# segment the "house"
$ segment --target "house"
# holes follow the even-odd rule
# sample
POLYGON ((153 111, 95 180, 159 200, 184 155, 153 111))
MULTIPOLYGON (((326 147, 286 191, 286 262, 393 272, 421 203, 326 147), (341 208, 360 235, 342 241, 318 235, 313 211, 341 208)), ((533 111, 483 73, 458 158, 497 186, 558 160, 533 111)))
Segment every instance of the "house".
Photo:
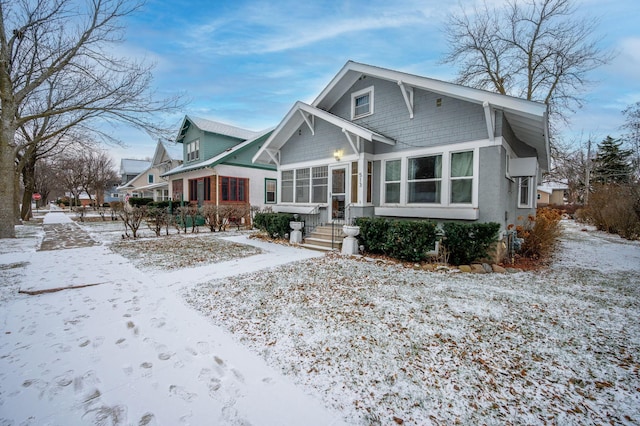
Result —
POLYGON ((121 181, 122 186, 137 176, 142 172, 150 167, 151 162, 147 160, 129 159, 121 159, 120 171, 121 181))
POLYGON ((537 187, 537 205, 540 207, 548 206, 549 205, 556 206, 560 206, 565 204, 565 193, 568 189, 568 186, 560 184, 550 183, 546 183, 537 187))
POLYGON ((161 175, 170 180, 170 195, 173 200, 190 202, 199 206, 210 203, 219 206, 250 206, 262 208, 275 202, 277 172, 274 165, 252 163, 252 158, 270 135, 272 130, 256 132, 218 122, 191 116, 185 116, 175 142, 183 146, 183 164, 161 175))
POLYGON ((167 180, 161 177, 161 175, 182 164, 182 147, 173 142, 158 140, 152 161, 129 160, 125 160, 130 170, 137 168, 141 170, 132 178, 122 185, 117 188, 120 200, 124 200, 128 196, 144 198, 151 198, 155 201, 160 201, 169 200, 169 185, 167 180), (146 167, 142 168, 144 164, 146 167))
POLYGON ((306 221, 321 223, 350 220, 355 217, 383 217, 425 219, 440 221, 498 222, 504 229, 520 217, 535 214, 536 200, 535 189, 543 171, 549 168, 548 110, 545 104, 525 100, 375 66, 348 61, 311 104, 296 102, 252 159, 256 164, 274 164, 278 171, 277 203, 273 211, 297 213, 306 221))

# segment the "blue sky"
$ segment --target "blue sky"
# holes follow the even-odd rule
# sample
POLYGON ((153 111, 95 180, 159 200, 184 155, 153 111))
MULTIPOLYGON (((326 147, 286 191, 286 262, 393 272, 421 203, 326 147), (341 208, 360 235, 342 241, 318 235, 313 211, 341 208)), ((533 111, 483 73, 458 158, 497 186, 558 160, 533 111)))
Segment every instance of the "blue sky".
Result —
MULTIPOLYGON (((143 58, 156 64, 153 85, 159 96, 183 93, 189 101, 184 111, 165 119, 177 128, 186 113, 254 130, 276 126, 297 100, 311 102, 348 59, 448 81, 455 79, 455 67, 439 63, 447 49, 443 29, 446 13, 459 9, 459 5, 470 6, 477 1, 446 2, 434 0, 368 0, 322 1, 276 0, 194 1, 148 0, 142 11, 126 19, 126 41, 118 47, 120 54, 143 58)), ((591 74, 595 83, 585 88, 586 105, 571 118, 570 126, 562 131, 563 138, 578 141, 590 136, 598 141, 610 134, 616 136, 621 133, 622 109, 640 99, 640 0, 578 0, 579 12, 599 19, 598 32, 602 48, 617 52, 614 61, 591 74)), ((127 146, 108 148, 118 165, 120 158, 142 158, 154 155, 155 143, 147 134, 122 126, 115 131, 127 146)), ((491 4, 501 5, 502 0, 486 0, 491 4)))

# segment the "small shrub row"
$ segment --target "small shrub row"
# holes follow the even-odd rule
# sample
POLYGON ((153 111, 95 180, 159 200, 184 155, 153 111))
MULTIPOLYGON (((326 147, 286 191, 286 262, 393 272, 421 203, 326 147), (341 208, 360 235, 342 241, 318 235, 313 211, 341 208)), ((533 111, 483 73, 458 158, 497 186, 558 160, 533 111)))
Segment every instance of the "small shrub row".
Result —
POLYGON ((477 260, 480 260, 488 257, 488 250, 497 240, 500 225, 494 222, 486 223, 474 223, 470 224, 466 223, 449 222, 443 225, 443 230, 444 234, 443 245, 449 255, 449 263, 457 265, 469 264, 477 260))
POLYGON ((274 238, 284 238, 290 231, 289 222, 294 220, 294 216, 292 214, 284 213, 259 212, 254 215, 253 222, 254 227, 266 232, 270 236, 274 238))
POLYGON ((130 197, 128 201, 131 206, 136 207, 148 205, 148 204, 153 202, 153 198, 148 198, 130 197))
POLYGON ((355 224, 360 227, 359 239, 367 252, 374 254, 382 254, 402 260, 416 262, 426 259, 429 251, 434 250, 437 237, 437 228, 435 223, 426 221, 391 220, 383 218, 366 218, 362 217, 355 220, 355 224))

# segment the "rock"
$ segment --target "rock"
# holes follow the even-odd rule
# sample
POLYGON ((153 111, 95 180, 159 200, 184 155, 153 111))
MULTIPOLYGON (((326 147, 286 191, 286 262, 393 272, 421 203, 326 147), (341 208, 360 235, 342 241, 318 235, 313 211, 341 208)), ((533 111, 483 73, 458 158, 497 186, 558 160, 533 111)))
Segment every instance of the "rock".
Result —
POLYGON ((482 263, 482 266, 485 272, 489 273, 493 272, 492 266, 486 263, 482 263))
POLYGON ((486 273, 486 272, 482 265, 480 264, 472 264, 471 267, 473 273, 486 273))
POLYGON ((523 270, 519 268, 513 268, 509 267, 505 270, 509 273, 516 273, 523 272, 523 270))
POLYGON ((468 265, 461 265, 457 267, 461 272, 465 272, 468 273, 472 272, 472 268, 468 265))
POLYGON ((505 268, 499 265, 495 264, 493 264, 492 267, 493 272, 498 273, 506 273, 507 271, 505 268))

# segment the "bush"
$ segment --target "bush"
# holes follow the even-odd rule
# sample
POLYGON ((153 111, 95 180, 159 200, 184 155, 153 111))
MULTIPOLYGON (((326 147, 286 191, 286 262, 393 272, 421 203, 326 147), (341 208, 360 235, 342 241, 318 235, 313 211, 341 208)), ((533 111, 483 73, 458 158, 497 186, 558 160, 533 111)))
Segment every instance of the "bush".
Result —
POLYGON ((578 219, 591 223, 599 229, 609 233, 617 234, 627 239, 638 239, 640 236, 640 187, 636 184, 623 185, 615 184, 597 186, 589 197, 589 203, 585 208, 581 210, 578 219))
POLYGON ((253 222, 254 227, 266 232, 270 237, 283 239, 290 231, 289 222, 294 220, 294 216, 292 214, 284 213, 256 213, 253 222))
POLYGON ((548 257, 553 251, 560 235, 560 222, 562 215, 562 211, 547 207, 538 209, 536 216, 529 216, 524 224, 516 226, 517 237, 522 239, 522 244, 520 248, 519 253, 525 257, 536 259, 548 257))
POLYGON ((369 253, 378 254, 384 254, 397 259, 414 262, 418 262, 426 259, 429 251, 434 250, 437 233, 437 229, 435 223, 424 221, 392 220, 381 218, 357 218, 354 223, 360 227, 359 239, 369 253))
POLYGON ((451 264, 458 265, 467 264, 487 257, 490 246, 497 241, 497 237, 500 225, 494 222, 486 223, 475 223, 471 224, 450 222, 443 225, 443 229, 445 237, 443 244, 446 249, 449 253, 449 260, 451 264))
POLYGON ((128 201, 131 206, 134 207, 146 206, 148 204, 153 202, 153 198, 146 198, 130 197, 128 201))

